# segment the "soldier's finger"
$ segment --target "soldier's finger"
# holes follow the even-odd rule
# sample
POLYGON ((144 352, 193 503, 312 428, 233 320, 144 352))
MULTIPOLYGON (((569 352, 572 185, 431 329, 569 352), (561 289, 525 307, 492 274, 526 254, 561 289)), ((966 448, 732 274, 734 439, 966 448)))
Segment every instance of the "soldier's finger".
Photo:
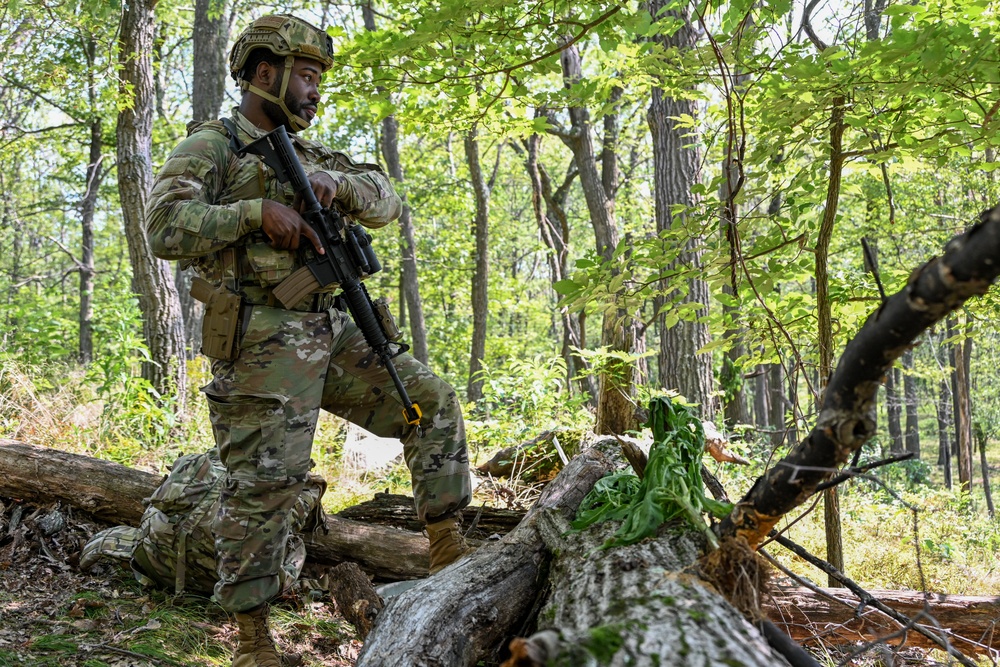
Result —
POLYGON ((307 224, 302 227, 302 235, 307 237, 312 243, 318 254, 325 254, 325 250, 318 235, 310 225, 307 224))

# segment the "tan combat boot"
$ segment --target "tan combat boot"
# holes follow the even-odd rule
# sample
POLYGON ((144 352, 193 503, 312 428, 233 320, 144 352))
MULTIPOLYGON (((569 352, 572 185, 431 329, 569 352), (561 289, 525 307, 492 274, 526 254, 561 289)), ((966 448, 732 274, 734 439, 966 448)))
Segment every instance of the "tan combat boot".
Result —
POLYGON ((454 516, 425 526, 429 537, 430 545, 429 549, 430 555, 429 574, 434 574, 473 550, 467 544, 460 530, 459 523, 454 516))
POLYGON ((247 611, 236 613, 235 617, 238 625, 238 646, 233 658, 232 667, 296 667, 302 663, 301 655, 291 653, 283 654, 278 652, 269 630, 269 606, 265 604, 247 611))

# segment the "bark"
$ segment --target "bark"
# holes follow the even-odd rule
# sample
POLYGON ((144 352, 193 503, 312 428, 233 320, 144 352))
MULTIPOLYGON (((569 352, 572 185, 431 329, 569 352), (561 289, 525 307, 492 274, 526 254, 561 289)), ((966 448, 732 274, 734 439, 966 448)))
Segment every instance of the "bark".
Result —
POLYGON ((780 363, 769 364, 770 414, 771 440, 772 447, 781 446, 785 441, 787 430, 785 413, 787 400, 785 392, 784 369, 780 363))
MULTIPOLYGON (((694 207, 699 202, 690 190, 700 180, 700 158, 689 127, 678 127, 676 119, 683 115, 697 117, 697 105, 693 100, 668 98, 660 88, 653 88, 647 118, 653 146, 655 215, 657 232, 667 231, 678 222, 672 212, 674 206, 694 207)), ((711 354, 697 354, 711 339, 707 323, 683 320, 667 330, 664 323, 667 298, 659 297, 655 301, 660 342, 658 354, 658 374, 660 387, 677 390, 690 401, 701 406, 701 418, 711 420, 716 412, 712 397, 713 383, 711 354)), ((660 0, 651 0, 648 5, 651 15, 682 19, 684 24, 671 35, 656 38, 665 49, 689 50, 694 47, 697 37, 687 6, 662 11, 671 4, 660 0)), ((693 233, 687 240, 681 253, 666 269, 684 269, 700 275, 702 267, 702 246, 705 239, 693 233)), ((702 304, 704 308, 698 311, 698 317, 704 316, 710 299, 708 285, 704 280, 693 278, 688 281, 688 293, 682 302, 702 304)), ((680 225, 685 226, 686 213, 681 213, 680 225)))
MULTIPOLYGON (((408 203, 404 185, 405 181, 399 152, 398 123, 394 115, 390 114, 382 120, 382 139, 381 146, 388 173, 395 183, 403 201, 403 209, 399 219, 401 259, 401 287, 405 300, 405 311, 408 315, 411 338, 411 354, 423 363, 428 364, 429 356, 425 319, 419 287, 415 236, 412 219, 412 213, 408 203)), ((376 31, 374 13, 371 3, 362 3, 363 18, 366 30, 376 31)))
POLYGON ((143 222, 147 194, 151 188, 153 176, 150 162, 154 101, 154 92, 151 57, 155 23, 154 14, 155 0, 139 0, 126 4, 122 15, 118 48, 122 75, 119 93, 125 103, 119 113, 116 133, 118 154, 117 171, 124 226, 133 274, 132 286, 143 314, 143 334, 152 359, 143 365, 143 375, 164 400, 176 399, 176 411, 182 412, 186 395, 186 367, 184 363, 184 337, 179 300, 168 263, 153 256, 145 236, 143 222))
POLYGON ((193 34, 192 120, 210 120, 218 118, 225 95, 225 83, 229 69, 226 60, 226 47, 230 31, 230 20, 227 14, 228 0, 195 0, 193 34))
MULTIPOLYGON (((94 230, 94 218, 100 187, 106 172, 103 166, 103 126, 101 117, 95 116, 90 125, 91 132, 88 164, 86 170, 86 185, 81 204, 81 243, 79 296, 80 294, 78 355, 82 364, 89 364, 93 357, 93 332, 92 328, 94 287, 96 271, 94 256, 95 247, 94 230)), ((90 96, 92 108, 96 109, 96 95, 92 85, 90 96)), ((88 44, 88 54, 92 53, 93 42, 88 44)))
MULTIPOLYGON (((819 357, 818 375, 821 394, 831 373, 833 361, 833 346, 832 312, 829 292, 829 278, 828 267, 830 243, 832 239, 838 206, 842 171, 846 159, 843 152, 844 118, 844 98, 834 97, 830 126, 830 161, 827 195, 815 252, 816 257, 815 268, 819 357)), ((824 510, 828 561, 837 569, 843 571, 843 549, 841 541, 842 529, 840 523, 838 492, 835 487, 824 492, 824 510)), ((836 586, 836 582, 830 578, 829 585, 836 586)))
POLYGON ((1000 251, 1000 210, 1000 205, 982 214, 978 223, 949 242, 943 255, 930 261, 913 272, 906 287, 890 298, 872 314, 846 348, 826 390, 816 425, 803 442, 762 477, 720 525, 720 535, 742 535, 752 547, 758 545, 783 515, 809 498, 820 483, 830 478, 876 432, 875 401, 878 388, 884 375, 921 333, 959 307, 972 296, 984 294, 1000 272, 1000 265, 994 260, 1000 251))
POLYGON ((895 455, 905 450, 902 427, 902 407, 899 393, 900 387, 900 374, 898 369, 894 367, 887 374, 885 384, 885 397, 888 433, 890 444, 890 452, 895 455))
MULTIPOLYGON (((538 502, 516 529, 497 542, 490 543, 398 596, 391 598, 379 617, 356 663, 356 667, 381 667, 385 665, 410 665, 414 667, 470 667, 491 653, 528 619, 538 592, 544 585, 548 554, 538 534, 539 517, 546 511, 573 517, 582 499, 597 480, 612 469, 612 459, 595 447, 578 455, 546 488, 538 502)), ((618 448, 615 440, 608 440, 602 446, 618 448)))
MULTIPOLYGON (((806 588, 777 589, 765 600, 764 608, 770 620, 796 640, 806 644, 825 645, 876 641, 897 634, 901 625, 870 606, 859 606, 857 598, 843 589, 831 588, 821 589, 817 592, 806 588)), ((993 631, 995 620, 1000 614, 1000 601, 994 596, 959 596, 936 594, 925 595, 917 591, 869 590, 871 595, 893 609, 911 618, 918 617, 935 632, 942 632, 962 652, 981 653, 1000 649, 1000 636, 993 631)), ((887 641, 894 648, 904 646, 939 650, 940 646, 918 632, 911 631, 887 641)))
POLYGON ((521 667, 548 665, 627 665, 639 667, 698 665, 739 665, 743 667, 775 667, 789 663, 772 649, 755 628, 711 586, 697 577, 687 573, 703 551, 704 541, 691 532, 679 534, 668 530, 666 535, 625 547, 603 550, 599 548, 617 526, 602 523, 580 534, 567 533, 568 523, 558 517, 546 517, 541 535, 550 549, 557 554, 548 577, 552 593, 539 615, 539 631, 526 640, 518 641, 516 650, 532 656, 530 660, 510 661, 506 665, 521 667))
POLYGON ((475 263, 472 277, 471 294, 471 302, 473 314, 473 324, 467 393, 468 400, 474 402, 482 399, 483 381, 481 375, 485 355, 489 309, 488 292, 489 262, 489 220, 490 190, 483 172, 480 157, 478 137, 478 128, 474 127, 464 138, 465 153, 475 200, 475 217, 473 223, 475 243, 475 263))
POLYGON ((975 431, 977 446, 980 456, 980 466, 983 486, 988 512, 991 519, 994 519, 996 513, 993 501, 989 478, 989 468, 986 451, 988 439, 986 434, 979 424, 976 424, 975 431))
MULTIPOLYGON (((614 211, 614 193, 605 191, 604 176, 598 168, 592 133, 590 114, 585 106, 568 108, 572 126, 571 131, 562 133, 560 137, 573 153, 592 226, 594 230, 597 251, 607 263, 612 263, 614 252, 620 241, 614 211)), ((601 372, 595 430, 597 434, 622 433, 637 429, 639 425, 635 412, 635 389, 641 375, 638 364, 611 358, 601 372)), ((644 352, 645 344, 635 315, 620 307, 604 315, 600 343, 611 351, 638 357, 644 352)), ((564 80, 568 88, 582 79, 581 55, 575 45, 569 45, 559 54, 564 80)), ((621 271, 620 266, 613 266, 613 272, 621 271)))
POLYGON ((938 465, 943 466, 943 477, 946 488, 951 489, 953 484, 951 431, 952 419, 951 414, 952 396, 947 379, 941 379, 939 386, 939 396, 936 406, 939 441, 939 452, 938 465))
MULTIPOLYGON (((143 502, 163 480, 161 475, 134 469, 112 462, 7 440, 0 440, 0 496, 41 504, 59 501, 88 513, 101 520, 116 524, 137 525, 144 509, 143 502)), ((327 531, 304 535, 309 561, 331 566, 346 561, 355 561, 372 575, 385 580, 409 579, 426 576, 428 563, 427 540, 422 534, 334 517, 327 517, 327 531)))
POLYGON ((914 375, 914 364, 913 353, 911 349, 903 355, 903 379, 905 403, 905 429, 904 438, 906 451, 914 453, 919 460, 920 454, 919 416, 918 411, 919 403, 917 381, 914 375))
MULTIPOLYGON (((562 184, 554 190, 547 170, 539 163, 539 153, 542 136, 535 134, 524 140, 525 167, 532 187, 532 207, 542 240, 549 250, 547 257, 553 286, 568 276, 569 219, 565 209, 569 187, 578 174, 574 162, 568 170, 562 184)), ((577 377, 580 389, 587 398, 591 407, 596 408, 598 391, 593 375, 589 373, 590 367, 586 360, 575 351, 584 348, 586 344, 580 321, 564 306, 558 308, 562 329, 562 341, 561 354, 566 363, 567 371, 567 387, 571 388, 572 379, 577 377)), ((545 116, 544 111, 536 111, 536 117, 545 116)), ((512 148, 521 152, 517 144, 512 144, 512 148)))

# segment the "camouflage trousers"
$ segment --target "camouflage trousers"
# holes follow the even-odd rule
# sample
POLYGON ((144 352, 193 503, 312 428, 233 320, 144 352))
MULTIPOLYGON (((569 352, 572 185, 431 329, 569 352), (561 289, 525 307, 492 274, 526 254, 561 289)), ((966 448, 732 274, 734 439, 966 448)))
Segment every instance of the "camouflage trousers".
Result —
POLYGON ((213 381, 201 389, 207 396, 214 434, 226 475, 219 513, 212 527, 215 535, 219 578, 214 598, 229 612, 246 611, 276 596, 291 585, 283 568, 291 512, 311 467, 311 449, 320 408, 357 424, 378 436, 400 438, 410 472, 418 517, 426 522, 453 515, 469 503, 471 493, 464 424, 454 390, 408 353, 392 359, 410 397, 424 412, 419 427, 406 424, 393 382, 347 313, 335 309, 318 313, 301 312, 254 305, 235 361, 213 361, 213 381))

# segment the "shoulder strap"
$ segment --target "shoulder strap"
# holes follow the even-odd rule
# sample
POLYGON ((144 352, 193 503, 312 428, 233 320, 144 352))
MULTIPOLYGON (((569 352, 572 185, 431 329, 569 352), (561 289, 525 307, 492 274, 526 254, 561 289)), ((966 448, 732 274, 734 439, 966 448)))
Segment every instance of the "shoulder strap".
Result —
POLYGON ((229 117, 219 119, 229 134, 229 140, 230 149, 235 153, 237 153, 245 146, 239 138, 237 127, 230 117, 229 117))

